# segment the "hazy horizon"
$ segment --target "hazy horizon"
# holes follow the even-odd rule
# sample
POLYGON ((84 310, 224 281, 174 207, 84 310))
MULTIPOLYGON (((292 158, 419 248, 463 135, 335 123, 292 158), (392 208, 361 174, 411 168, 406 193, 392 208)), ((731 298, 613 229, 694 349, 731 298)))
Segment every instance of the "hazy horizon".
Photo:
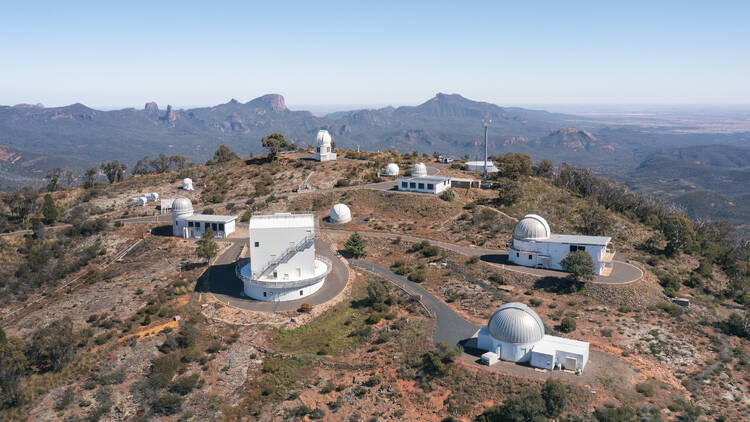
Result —
POLYGON ((493 2, 457 3, 382 2, 376 7, 350 3, 281 4, 234 2, 215 4, 184 2, 178 8, 166 3, 53 2, 41 1, 6 5, 0 18, 0 34, 7 42, 0 44, 0 104, 35 103, 56 106, 79 102, 92 106, 128 104, 137 108, 152 100, 160 104, 220 104, 233 97, 246 100, 271 92, 283 93, 289 104, 415 104, 441 92, 455 92, 471 98, 503 105, 549 104, 750 104, 750 48, 749 3, 725 1, 721 7, 700 2, 556 3, 509 6, 493 2))

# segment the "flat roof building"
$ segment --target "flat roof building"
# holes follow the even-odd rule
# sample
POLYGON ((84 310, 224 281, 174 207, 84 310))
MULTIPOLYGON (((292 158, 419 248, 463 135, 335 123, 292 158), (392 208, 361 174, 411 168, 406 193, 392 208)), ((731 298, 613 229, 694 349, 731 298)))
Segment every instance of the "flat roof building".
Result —
POLYGON ((443 176, 415 176, 409 177, 399 178, 397 182, 397 188, 399 191, 403 191, 427 193, 438 194, 450 188, 451 188, 451 178, 443 176))

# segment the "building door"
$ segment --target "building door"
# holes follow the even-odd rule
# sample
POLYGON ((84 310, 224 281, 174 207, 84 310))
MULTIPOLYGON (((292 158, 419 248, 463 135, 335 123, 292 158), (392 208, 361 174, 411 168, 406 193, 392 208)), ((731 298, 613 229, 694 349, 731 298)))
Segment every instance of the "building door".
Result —
POLYGON ((567 355, 563 361, 563 369, 573 370, 577 370, 578 368, 577 362, 577 358, 568 356, 567 355))

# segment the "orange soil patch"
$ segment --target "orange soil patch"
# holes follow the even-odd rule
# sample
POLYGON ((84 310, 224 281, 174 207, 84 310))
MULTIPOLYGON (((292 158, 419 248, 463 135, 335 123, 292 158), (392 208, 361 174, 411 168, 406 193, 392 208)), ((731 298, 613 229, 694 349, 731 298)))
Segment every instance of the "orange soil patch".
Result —
POLYGON ((167 328, 172 328, 173 330, 179 327, 179 322, 173 320, 168 322, 151 327, 148 327, 133 334, 122 337, 119 341, 123 341, 127 339, 135 337, 139 339, 155 336, 163 330, 167 328))

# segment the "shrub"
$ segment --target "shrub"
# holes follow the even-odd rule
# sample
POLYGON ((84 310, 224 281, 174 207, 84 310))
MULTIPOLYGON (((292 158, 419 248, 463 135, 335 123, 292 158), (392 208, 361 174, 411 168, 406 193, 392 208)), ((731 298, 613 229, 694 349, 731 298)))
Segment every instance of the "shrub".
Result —
POLYGON ((575 330, 576 328, 576 320, 570 317, 565 317, 561 320, 560 327, 560 331, 564 333, 569 333, 575 330))
POLYGON ((365 322, 368 324, 373 325, 378 323, 382 318, 381 314, 380 314, 376 312, 370 314, 367 318, 365 322))
POLYGON ((636 391, 646 397, 652 397, 654 394, 654 388, 652 384, 645 382, 641 382, 643 383, 638 383, 636 386, 636 391))
POLYGON ((382 377, 378 375, 372 375, 363 385, 367 387, 373 387, 379 385, 382 381, 382 377))
POLYGON ((452 189, 447 189, 441 193, 440 198, 445 201, 449 202, 453 202, 456 198, 457 196, 454 190, 452 189))
POLYGON ((543 300, 539 298, 533 298, 529 301, 532 306, 537 307, 535 306, 540 306, 543 302, 543 300))
POLYGON ((308 313, 312 311, 314 306, 308 303, 304 303, 300 306, 299 311, 299 312, 306 313, 308 313))
POLYGON ((608 328, 606 328, 601 330, 601 335, 604 337, 612 337, 612 330, 608 328))
POLYGON ((433 245, 424 246, 421 250, 422 255, 427 258, 437 256, 439 252, 439 248, 433 245))
POLYGON ((159 397, 156 401, 153 406, 153 410, 156 414, 165 415, 172 415, 178 412, 182 405, 182 398, 174 394, 169 393, 165 393, 159 397))
POLYGON ((185 395, 191 392, 197 386, 200 379, 198 374, 192 374, 194 375, 184 376, 179 378, 173 382, 170 388, 171 392, 181 395, 185 395))
POLYGON ((419 270, 413 272, 408 275, 408 279, 413 282, 417 283, 421 283, 425 281, 426 279, 426 274, 423 270, 419 270))

